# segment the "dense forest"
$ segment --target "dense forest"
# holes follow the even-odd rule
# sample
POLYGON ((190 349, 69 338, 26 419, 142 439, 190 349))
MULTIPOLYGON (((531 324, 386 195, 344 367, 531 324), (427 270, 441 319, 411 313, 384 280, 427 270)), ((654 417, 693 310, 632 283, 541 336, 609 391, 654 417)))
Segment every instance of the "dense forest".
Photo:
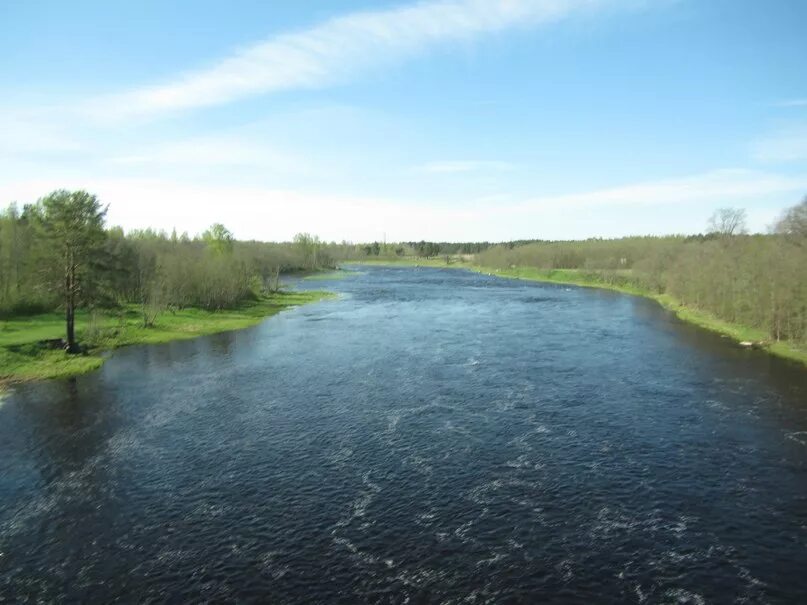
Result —
POLYGON ((0 214, 0 317, 27 315, 58 309, 66 310, 68 341, 72 340, 71 316, 77 308, 112 309, 134 304, 139 306, 146 326, 162 311, 190 307, 212 310, 228 308, 278 289, 280 274, 287 271, 314 270, 333 266, 333 261, 317 237, 301 233, 290 243, 268 243, 236 240, 223 225, 217 224, 196 237, 145 230, 126 233, 119 227, 108 228, 105 223, 106 210, 96 197, 82 191, 57 191, 20 210, 13 204, 0 214))
POLYGON ((668 294, 687 306, 708 312, 725 321, 765 330, 773 340, 788 340, 802 344, 807 342, 807 199, 786 212, 769 234, 745 234, 743 211, 728 209, 717 211, 705 236, 631 237, 610 240, 598 239, 562 242, 538 242, 521 245, 505 244, 491 247, 475 256, 477 264, 493 268, 532 267, 548 270, 577 270, 586 281, 633 288, 656 294, 668 294))

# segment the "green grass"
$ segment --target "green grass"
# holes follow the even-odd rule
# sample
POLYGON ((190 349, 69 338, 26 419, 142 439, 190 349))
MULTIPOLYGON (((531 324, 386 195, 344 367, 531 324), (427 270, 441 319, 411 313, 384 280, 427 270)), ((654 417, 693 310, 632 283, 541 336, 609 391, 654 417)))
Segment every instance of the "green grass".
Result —
POLYGON ((278 293, 234 309, 214 312, 192 308, 160 314, 153 327, 143 329, 141 316, 137 307, 131 306, 118 313, 99 314, 93 322, 86 312, 78 313, 76 320, 77 338, 89 347, 87 355, 68 355, 60 350, 49 350, 38 343, 44 340, 61 338, 64 334, 64 318, 62 314, 52 313, 0 321, 0 390, 4 384, 38 379, 68 377, 92 371, 103 364, 105 352, 123 346, 138 344, 156 344, 249 327, 287 308, 334 297, 331 293, 316 291, 292 291, 278 293))
POLYGON ((465 265, 468 269, 482 273, 487 273, 502 277, 606 289, 653 299, 663 307, 673 312, 679 319, 730 338, 738 342, 747 341, 764 344, 762 348, 771 354, 807 365, 807 349, 786 341, 769 342, 769 336, 762 330, 721 320, 708 312, 683 305, 680 301, 668 295, 654 293, 640 288, 629 282, 631 272, 625 271, 621 273, 625 283, 615 284, 603 280, 595 274, 574 270, 545 270, 529 267, 516 267, 508 269, 494 269, 486 267, 465 265))

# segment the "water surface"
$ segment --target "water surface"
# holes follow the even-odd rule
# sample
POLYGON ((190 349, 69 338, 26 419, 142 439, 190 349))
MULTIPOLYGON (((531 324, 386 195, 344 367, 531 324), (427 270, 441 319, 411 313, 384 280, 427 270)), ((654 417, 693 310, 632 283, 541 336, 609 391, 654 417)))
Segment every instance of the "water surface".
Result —
POLYGON ((356 278, 310 285, 343 292, 342 298, 287 311, 252 329, 158 346, 133 347, 117 352, 99 372, 69 381, 25 385, 0 404, 0 601, 275 602, 487 602, 720 603, 807 602, 807 371, 684 324, 650 301, 601 291, 536 284, 448 270, 367 268, 356 278))

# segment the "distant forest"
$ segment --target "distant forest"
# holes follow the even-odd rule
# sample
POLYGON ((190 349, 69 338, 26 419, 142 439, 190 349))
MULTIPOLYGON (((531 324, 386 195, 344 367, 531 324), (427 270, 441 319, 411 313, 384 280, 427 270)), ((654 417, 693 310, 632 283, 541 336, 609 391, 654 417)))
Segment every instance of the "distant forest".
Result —
POLYGON ((807 340, 807 197, 801 203, 786 212, 769 234, 745 234, 743 210, 722 209, 714 215, 707 235, 658 237, 632 237, 610 240, 590 240, 575 242, 541 242, 515 246, 501 245, 489 248, 475 257, 478 264, 499 268, 526 266, 544 269, 573 269, 585 274, 586 280, 630 287, 656 294, 668 294, 687 306, 706 311, 725 321, 765 330, 773 340, 788 340, 804 344, 807 340))
POLYGON ((544 270, 575 270, 587 281, 624 286, 656 294, 667 294, 688 306, 709 312, 726 321, 766 330, 772 339, 807 343, 807 198, 786 212, 768 234, 746 234, 744 211, 724 208, 715 213, 706 234, 690 236, 634 237, 577 241, 449 242, 348 243, 322 242, 317 236, 301 233, 285 244, 237 240, 221 223, 196 236, 139 229, 126 233, 120 228, 106 226, 105 209, 98 199, 86 192, 57 191, 21 209, 13 204, 0 213, 0 317, 26 315, 63 308, 112 308, 135 304, 142 307, 145 325, 163 309, 195 307, 213 310, 229 308, 279 289, 281 273, 326 269, 352 260, 443 257, 447 263, 464 262, 491 268, 531 267, 544 270))
POLYGON ((807 344, 807 197, 801 203, 787 210, 767 234, 747 234, 745 223, 745 212, 740 209, 726 208, 718 210, 710 220, 705 234, 566 241, 524 240, 495 244, 487 243, 409 242, 384 246, 374 243, 352 251, 356 257, 380 257, 411 256, 426 258, 444 256, 448 262, 464 255, 474 255, 468 260, 479 266, 495 269, 530 267, 550 272, 554 270, 573 270, 586 282, 620 286, 654 294, 667 294, 688 307, 706 311, 725 321, 766 331, 771 339, 807 344))

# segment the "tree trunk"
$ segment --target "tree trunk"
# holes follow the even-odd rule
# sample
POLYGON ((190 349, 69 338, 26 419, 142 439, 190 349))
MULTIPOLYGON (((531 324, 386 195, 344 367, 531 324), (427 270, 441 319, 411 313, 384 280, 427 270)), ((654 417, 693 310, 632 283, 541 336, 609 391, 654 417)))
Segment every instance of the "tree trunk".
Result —
POLYGON ((67 351, 71 353, 77 352, 77 345, 75 340, 74 319, 74 309, 72 301, 69 301, 66 307, 66 321, 67 351))
POLYGON ((67 351, 70 353, 77 353, 78 349, 75 337, 75 330, 74 326, 75 318, 75 270, 72 265, 67 271, 66 280, 66 299, 65 303, 66 315, 66 325, 67 351))

